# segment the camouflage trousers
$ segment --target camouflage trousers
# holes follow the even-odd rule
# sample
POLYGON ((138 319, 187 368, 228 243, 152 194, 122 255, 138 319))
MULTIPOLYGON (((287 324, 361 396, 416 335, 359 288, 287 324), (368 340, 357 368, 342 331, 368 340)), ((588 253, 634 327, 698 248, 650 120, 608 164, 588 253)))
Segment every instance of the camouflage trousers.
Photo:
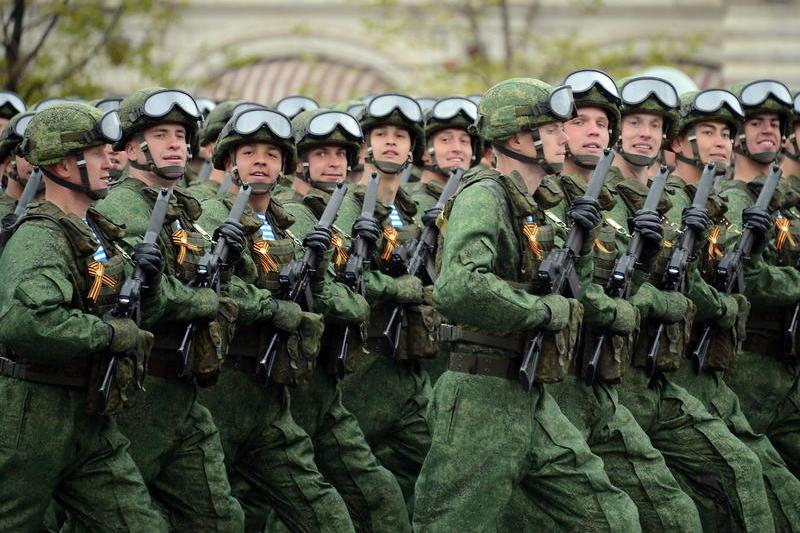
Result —
POLYGON ((603 460, 605 471, 613 485, 627 493, 637 506, 640 525, 644 531, 701 531, 701 525, 698 512, 691 498, 683 492, 667 466, 661 453, 655 449, 646 433, 638 424, 629 410, 620 403, 615 385, 601 384, 587 386, 573 374, 563 381, 546 387, 566 417, 579 429, 593 453, 603 460))
POLYGON ((696 376, 687 365, 683 365, 672 378, 705 405, 710 412, 724 421, 732 433, 749 447, 752 452, 759 458, 764 476, 764 482, 776 529, 781 532, 800 531, 800 481, 788 469, 780 455, 763 433, 756 433, 742 411, 738 397, 723 380, 723 372, 704 370, 696 376))
POLYGON ((354 531, 345 502, 337 492, 321 475, 314 461, 314 450, 310 437, 292 418, 290 408, 290 394, 285 386, 274 384, 264 387, 251 375, 226 366, 222 370, 218 383, 213 387, 201 391, 200 398, 213 414, 220 431, 232 490, 244 509, 247 532, 262 531, 268 516, 273 509, 291 531, 343 533, 354 531))
POLYGON ((17 532, 40 531, 51 497, 71 515, 71 525, 64 530, 129 532, 136 531, 168 531, 168 525, 153 505, 141 475, 128 452, 128 441, 122 434, 112 418, 85 415, 86 391, 21 381, 0 376, 0 481, 0 530, 17 532))
POLYGON ((641 368, 632 368, 617 388, 620 400, 631 412, 650 438, 651 442, 662 454, 668 466, 684 491, 691 496, 697 507, 705 531, 772 531, 774 526, 764 485, 760 461, 748 447, 733 435, 723 421, 709 412, 700 401, 674 382, 670 376, 659 373, 651 384, 641 368))
MULTIPOLYGON (((357 531, 396 533, 412 530, 401 490, 394 476, 385 468, 380 465, 371 450, 354 416, 344 408, 340 389, 334 377, 318 365, 311 383, 291 390, 291 412, 295 420, 310 436, 313 444, 316 463, 325 479, 333 485, 346 502, 357 531)), ((280 531, 279 526, 270 519, 267 531, 280 531)))
POLYGON ((232 495, 225 468, 223 451, 218 431, 208 410, 197 402, 196 387, 177 380, 170 380, 148 376, 146 387, 135 406, 118 417, 120 429, 131 441, 130 453, 139 468, 154 500, 167 511, 173 528, 180 531, 209 531, 234 532, 243 530, 243 513, 240 505, 232 495))
POLYGON ((526 394, 517 382, 506 379, 447 371, 435 384, 429 416, 432 433, 432 445, 417 482, 414 530, 429 532, 476 531, 486 532, 507 531, 504 514, 512 509, 526 511, 515 518, 516 531, 640 531, 636 507, 627 495, 612 485, 603 470, 602 461, 592 453, 579 431, 567 420, 551 396, 539 385, 526 394))
POLYGON ((379 463, 395 475, 404 496, 409 514, 413 513, 415 483, 430 446, 430 432, 426 416, 431 393, 431 384, 428 376, 415 361, 396 361, 385 355, 370 353, 360 355, 356 371, 342 382, 341 389, 344 407, 354 415, 379 463))

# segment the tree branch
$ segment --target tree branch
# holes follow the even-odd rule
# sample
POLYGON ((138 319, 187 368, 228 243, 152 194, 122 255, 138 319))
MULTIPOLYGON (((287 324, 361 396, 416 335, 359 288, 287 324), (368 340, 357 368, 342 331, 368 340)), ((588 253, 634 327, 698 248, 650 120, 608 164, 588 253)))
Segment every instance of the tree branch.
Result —
POLYGON ((25 13, 25 0, 16 0, 8 20, 13 22, 11 37, 4 42, 6 65, 6 85, 9 90, 16 91, 18 83, 18 78, 16 74, 18 65, 24 15, 25 13))
MULTIPOLYGON (((41 49, 59 20, 61 14, 55 13, 51 18, 47 26, 41 35, 38 41, 31 51, 17 65, 13 73, 16 76, 20 76, 32 61, 39 53, 41 49)), ((69 0, 64 0, 63 4, 64 8, 68 5, 69 0)), ((22 29, 20 26, 20 33, 22 29)))

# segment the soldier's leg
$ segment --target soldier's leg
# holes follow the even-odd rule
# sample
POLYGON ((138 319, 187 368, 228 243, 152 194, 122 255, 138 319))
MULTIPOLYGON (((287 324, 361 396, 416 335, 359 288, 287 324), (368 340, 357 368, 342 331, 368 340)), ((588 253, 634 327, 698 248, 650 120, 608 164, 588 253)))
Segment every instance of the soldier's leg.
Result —
POLYGON ((230 532, 243 530, 244 519, 242 508, 232 495, 225 468, 224 453, 217 428, 208 409, 194 401, 183 427, 180 441, 176 443, 156 478, 148 484, 154 497, 168 509, 173 527, 180 530, 196 530, 230 532))
POLYGON ((779 403, 775 419, 768 429, 767 434, 770 440, 781 455, 791 471, 796 477, 800 478, 800 371, 785 398, 779 403))

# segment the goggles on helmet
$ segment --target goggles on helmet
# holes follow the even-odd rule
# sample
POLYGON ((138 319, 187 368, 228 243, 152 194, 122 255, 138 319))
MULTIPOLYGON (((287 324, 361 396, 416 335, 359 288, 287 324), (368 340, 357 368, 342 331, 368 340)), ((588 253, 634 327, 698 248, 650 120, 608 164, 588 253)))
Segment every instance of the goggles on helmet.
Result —
POLYGON ((416 100, 424 112, 434 107, 437 102, 437 99, 432 97, 419 97, 421 98, 416 98, 416 100))
POLYGON ((800 94, 799 92, 796 96, 795 94, 793 105, 794 113, 800 115, 800 94))
POLYGON ((99 101, 97 103, 94 107, 98 108, 105 113, 106 112, 118 109, 121 102, 123 98, 116 97, 111 98, 106 98, 99 101))
POLYGON ((196 103, 201 114, 204 118, 207 117, 210 112, 215 108, 217 104, 213 100, 206 98, 196 98, 196 103))
POLYGON ((477 105, 466 98, 456 97, 450 97, 438 101, 433 107, 431 111, 431 118, 441 121, 446 121, 455 118, 458 114, 462 114, 465 118, 471 122, 476 122, 478 113, 477 105))
POLYGON ((479 105, 482 99, 482 95, 471 95, 466 98, 473 102, 477 105, 479 105))
POLYGON ((309 110, 314 110, 319 108, 319 104, 314 100, 310 98, 302 96, 288 96, 278 101, 274 106, 276 110, 291 118, 304 111, 309 110))
POLYGON ((544 114, 551 114, 562 120, 572 119, 575 115, 575 108, 573 96, 573 91, 570 86, 565 84, 557 87, 553 89, 549 97, 546 109, 541 109, 540 105, 532 106, 535 115, 544 114))
POLYGON ((621 89, 620 95, 623 104, 633 106, 641 104, 648 99, 651 95, 655 97, 662 106, 673 109, 677 108, 679 104, 679 100, 677 92, 672 84, 662 79, 654 77, 641 77, 628 81, 621 89))
POLYGON ((82 100, 71 98, 67 98, 56 97, 43 100, 37 103, 34 107, 34 111, 38 112, 58 104, 67 103, 77 102, 81 102, 82 100))
POLYGON ((345 112, 355 118, 357 118, 362 115, 364 110, 366 106, 365 104, 356 104, 349 107, 345 112))
POLYGON ((356 141, 362 141, 363 135, 360 126, 354 117, 346 113, 335 111, 326 111, 315 116, 310 120, 307 126, 302 132, 298 132, 296 141, 298 141, 308 134, 318 137, 324 137, 328 135, 337 128, 352 139, 356 141))
MULTIPOLYGON (((739 119, 744 119, 744 114, 739 99, 732 93, 726 90, 720 89, 710 89, 701 92, 696 95, 691 105, 690 111, 693 110, 703 113, 713 113, 725 106, 739 119)), ((689 113, 684 112, 684 116, 689 113)))
POLYGON ((258 108, 246 110, 235 116, 232 121, 228 122, 221 132, 219 138, 222 139, 231 133, 232 131, 240 135, 250 135, 265 126, 275 137, 286 140, 291 140, 292 134, 291 123, 287 116, 279 112, 273 110, 258 108))
POLYGON ((397 109, 408 121, 418 123, 422 122, 422 111, 418 102, 408 96, 396 94, 385 94, 374 97, 367 105, 367 112, 369 116, 380 118, 387 117, 397 109))
POLYGON ((14 125, 13 133, 19 136, 19 137, 23 137, 26 130, 30 122, 35 115, 34 111, 29 113, 27 113, 19 118, 14 125))
POLYGON ((793 105, 791 93, 788 88, 783 84, 774 80, 760 80, 749 83, 741 90, 739 98, 743 106, 750 107, 754 107, 760 105, 766 101, 770 96, 779 102, 789 106, 793 105))
POLYGON ((16 94, 8 91, 4 91, 0 93, 0 108, 9 105, 19 114, 27 110, 26 106, 20 97, 16 94))
POLYGON ((604 72, 593 69, 582 69, 574 72, 568 75, 563 81, 563 85, 569 85, 572 89, 573 93, 580 94, 587 92, 597 86, 611 98, 618 102, 620 98, 619 93, 615 83, 611 77, 604 72))
POLYGON ((143 116, 151 118, 159 118, 165 116, 177 107, 187 115, 196 119, 200 119, 200 111, 193 97, 188 93, 180 90, 170 89, 165 89, 154 93, 147 97, 144 103, 135 113, 136 116, 132 117, 133 121, 143 116))

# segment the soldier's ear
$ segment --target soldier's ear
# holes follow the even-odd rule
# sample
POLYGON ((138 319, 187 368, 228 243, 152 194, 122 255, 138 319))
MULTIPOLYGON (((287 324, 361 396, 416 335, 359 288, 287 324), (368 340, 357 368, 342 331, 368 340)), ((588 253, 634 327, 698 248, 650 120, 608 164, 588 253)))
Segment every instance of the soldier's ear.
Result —
POLYGON ((48 170, 57 176, 64 179, 68 179, 70 176, 70 165, 69 158, 73 158, 72 159, 73 164, 77 165, 76 161, 74 156, 70 155, 56 163, 48 167, 48 170))
POLYGON ((682 136, 681 136, 674 138, 670 143, 670 151, 671 151, 676 154, 682 154, 682 150, 680 141, 681 141, 682 136))

